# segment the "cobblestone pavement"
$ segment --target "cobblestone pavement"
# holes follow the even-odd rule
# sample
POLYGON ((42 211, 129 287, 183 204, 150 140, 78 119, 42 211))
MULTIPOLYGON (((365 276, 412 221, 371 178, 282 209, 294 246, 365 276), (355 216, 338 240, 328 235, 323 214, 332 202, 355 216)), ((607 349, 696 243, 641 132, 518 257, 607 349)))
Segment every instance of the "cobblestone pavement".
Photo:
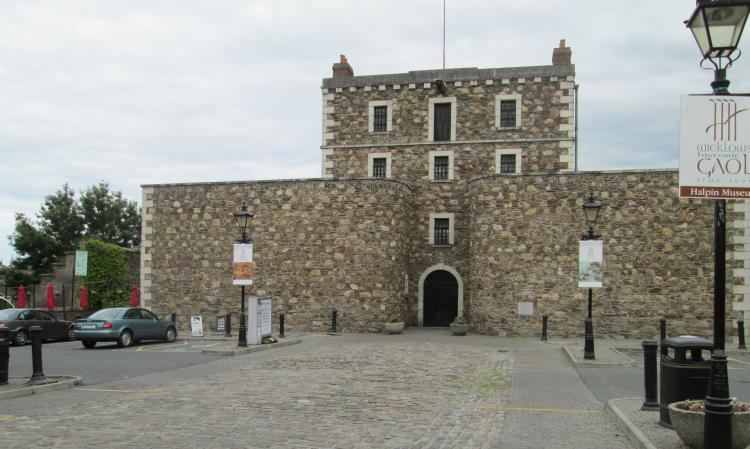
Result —
MULTIPOLYGON (((323 344, 302 343, 297 349, 272 351, 260 358, 248 356, 234 369, 190 379, 167 380, 159 387, 85 396, 81 402, 0 420, 3 448, 52 447, 57 448, 296 448, 414 448, 498 448, 509 396, 513 362, 509 354, 490 346, 473 346, 416 341, 406 342, 378 337, 365 342, 336 337, 323 344)), ((9 412, 0 403, 0 415, 9 412)))

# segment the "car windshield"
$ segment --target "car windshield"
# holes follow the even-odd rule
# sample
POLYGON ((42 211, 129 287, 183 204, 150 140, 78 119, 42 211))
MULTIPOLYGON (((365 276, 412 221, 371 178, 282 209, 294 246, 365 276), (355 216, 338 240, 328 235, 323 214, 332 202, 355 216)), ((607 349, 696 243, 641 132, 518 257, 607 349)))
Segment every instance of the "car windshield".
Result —
POLYGON ((14 318, 18 311, 19 310, 13 309, 6 309, 4 310, 0 310, 0 320, 7 320, 13 318, 14 318))
POLYGON ((106 320, 109 319, 113 319, 118 316, 123 309, 117 308, 111 309, 103 309, 96 312, 88 317, 90 319, 102 319, 106 320))

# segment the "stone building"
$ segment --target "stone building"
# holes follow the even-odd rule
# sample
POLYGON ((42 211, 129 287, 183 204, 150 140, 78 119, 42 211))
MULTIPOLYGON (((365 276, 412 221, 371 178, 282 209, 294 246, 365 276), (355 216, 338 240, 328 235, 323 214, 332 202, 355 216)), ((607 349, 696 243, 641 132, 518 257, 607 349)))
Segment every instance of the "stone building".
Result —
MULTIPOLYGON (((464 315, 474 332, 495 335, 530 335, 538 333, 542 315, 550 315, 550 330, 557 336, 582 334, 587 294, 577 283, 578 241, 587 227, 581 206, 591 193, 604 204, 597 227, 605 243, 605 287, 594 292, 594 323, 596 334, 632 337, 654 336, 660 315, 669 318, 671 331, 710 336, 712 309, 712 207, 710 202, 678 199, 676 170, 581 172, 576 170, 576 84, 570 49, 563 40, 553 51, 552 65, 493 69, 462 68, 357 77, 343 54, 322 86, 322 175, 320 179, 143 185, 142 300, 157 312, 212 316, 239 311, 239 289, 231 285, 231 245, 236 237, 231 215, 245 200, 256 215, 250 230, 255 242, 255 283, 252 294, 272 298, 276 312, 285 312, 288 325, 297 330, 327 330, 332 309, 337 310, 343 331, 378 331, 389 316, 398 313, 412 326, 445 326, 458 315, 464 315)), ((744 246, 730 256, 729 321, 746 308, 744 246)), ((744 243, 744 204, 733 209, 731 238, 744 243)))

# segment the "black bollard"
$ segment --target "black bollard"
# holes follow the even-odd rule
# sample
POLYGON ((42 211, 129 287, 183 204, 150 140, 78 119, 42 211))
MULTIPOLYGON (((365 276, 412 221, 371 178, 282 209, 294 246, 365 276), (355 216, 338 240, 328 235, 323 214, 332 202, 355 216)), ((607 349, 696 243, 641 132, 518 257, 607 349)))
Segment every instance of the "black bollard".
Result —
POLYGON ((29 328, 29 332, 32 343, 32 356, 33 372, 29 382, 34 383, 44 382, 46 378, 43 372, 42 353, 42 340, 41 336, 42 328, 39 326, 32 326, 29 328))
POLYGON ((172 312, 170 318, 172 323, 175 324, 176 324, 176 316, 177 316, 176 312, 172 312))
POLYGON ((225 316, 225 337, 231 337, 231 313, 227 313, 225 316))
MULTIPOLYGON (((666 318, 660 318, 660 344, 661 346, 661 342, 667 338, 666 335, 666 318)), ((667 356, 667 350, 662 344, 661 349, 661 355, 665 356, 666 354, 667 356)))
POLYGON ((285 338, 285 315, 286 314, 283 313, 279 314, 279 337, 281 338, 285 338))
POLYGON ((332 313, 332 321, 331 328, 328 333, 333 333, 333 334, 337 333, 337 310, 333 310, 332 313))
POLYGON ((657 350, 659 343, 652 341, 642 341, 644 360, 644 376, 645 398, 641 410, 645 410, 654 411, 659 410, 659 406, 657 396, 657 350))
POLYGON ((8 384, 9 368, 9 330, 7 327, 0 325, 0 385, 4 385, 8 384))
POLYGON ((745 339, 744 326, 744 322, 743 320, 739 320, 737 321, 738 331, 738 338, 739 340, 738 349, 747 349, 746 346, 745 339))
POLYGON ((547 331, 548 329, 548 317, 547 315, 543 315, 543 319, 542 332, 541 341, 548 341, 547 331))

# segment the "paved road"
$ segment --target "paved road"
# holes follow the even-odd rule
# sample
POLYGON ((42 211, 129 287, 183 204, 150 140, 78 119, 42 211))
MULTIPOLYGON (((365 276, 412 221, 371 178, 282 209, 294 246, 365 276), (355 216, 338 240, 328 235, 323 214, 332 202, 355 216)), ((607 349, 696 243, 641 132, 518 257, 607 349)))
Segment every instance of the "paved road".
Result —
MULTIPOLYGON (((628 397, 640 397, 644 394, 642 353, 630 354, 636 363, 635 367, 591 367, 576 365, 576 371, 587 387, 598 401, 604 403, 610 399, 628 397)), ((730 354, 730 367, 729 371, 730 395, 746 402, 750 402, 750 353, 744 354, 730 354)))
MULTIPOLYGON (((400 336, 369 335, 307 336, 301 344, 248 355, 222 359, 81 388, 0 401, 0 427, 4 447, 109 448, 135 447, 154 448, 287 448, 304 449, 363 448, 462 449, 485 448, 556 448, 601 449, 603 440, 609 449, 631 449, 627 439, 619 432, 601 406, 587 390, 558 346, 530 340, 480 336, 452 337, 444 330, 411 330, 400 336)), ((102 350, 102 354, 128 358, 153 356, 193 356, 197 354, 160 352, 155 350, 102 350)))
MULTIPOLYGON (((44 374, 53 375, 73 375, 82 377, 85 384, 92 385, 126 379, 156 372, 164 372, 187 366, 213 361, 215 358, 200 354, 200 345, 216 344, 216 342, 194 342, 182 340, 173 344, 155 343, 145 343, 129 348, 119 348, 114 344, 98 344, 94 349, 84 349, 80 342, 68 342, 46 343, 42 346, 44 374)), ((31 344, 23 347, 10 347, 10 376, 24 377, 31 376, 32 368, 31 344)))

